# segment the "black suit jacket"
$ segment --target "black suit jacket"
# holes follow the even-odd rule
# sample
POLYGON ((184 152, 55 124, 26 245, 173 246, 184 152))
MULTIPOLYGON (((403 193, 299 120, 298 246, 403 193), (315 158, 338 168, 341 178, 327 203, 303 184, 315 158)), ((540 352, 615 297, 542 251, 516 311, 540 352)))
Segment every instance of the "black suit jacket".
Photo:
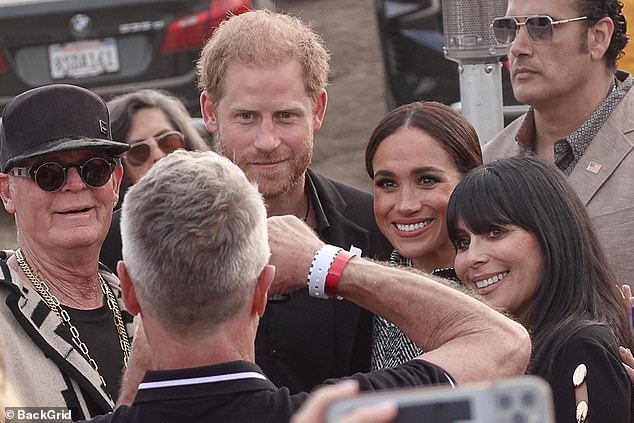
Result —
POLYGON ((100 262, 106 266, 115 273, 117 272, 116 266, 119 260, 122 260, 122 249, 120 221, 121 217, 121 209, 118 209, 113 212, 111 225, 108 233, 100 251, 100 262))
MULTIPOLYGON (((357 372, 366 372, 370 370, 371 313, 345 300, 319 300, 308 296, 307 288, 293 293, 287 302, 270 301, 259 325, 256 340, 256 362, 275 385, 288 387, 292 393, 307 391, 327 379, 348 376, 357 372)), ((331 180, 309 169, 306 178, 306 185, 317 220, 319 237, 325 242, 348 250, 352 244, 363 250, 363 256, 387 260, 391 247, 376 226, 373 211, 373 200, 370 194, 331 180)), ((118 211, 113 214, 113 222, 101 252, 101 262, 114 269, 121 258, 120 215, 118 211)))
MULTIPOLYGON (((277 386, 287 386, 292 393, 308 391, 328 378, 338 378, 370 370, 370 355, 372 314, 356 305, 344 300, 321 300, 310 297, 306 288, 292 293, 290 301, 282 303, 270 302, 260 322, 256 339, 256 362, 277 386)), ((306 180, 306 188, 311 198, 311 204, 317 217, 318 235, 325 242, 348 250, 351 245, 362 249, 363 256, 387 260, 391 247, 376 226, 373 211, 373 200, 370 194, 331 180, 309 169, 306 180)))

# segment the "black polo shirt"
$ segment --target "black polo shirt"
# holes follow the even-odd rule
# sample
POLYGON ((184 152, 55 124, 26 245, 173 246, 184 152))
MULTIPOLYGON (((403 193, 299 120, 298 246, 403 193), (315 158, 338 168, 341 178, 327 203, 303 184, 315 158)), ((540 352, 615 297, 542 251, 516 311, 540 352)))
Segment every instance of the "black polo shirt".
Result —
MULTIPOLYGON (((132 405, 118 407, 113 413, 95 418, 90 422, 132 422, 136 423, 171 422, 186 422, 190 423, 205 422, 288 422, 291 417, 308 397, 308 393, 290 394, 287 388, 277 388, 263 374, 260 368, 254 364, 242 360, 218 365, 178 370, 147 372, 132 405)), ((439 367, 421 360, 413 360, 398 367, 364 374, 356 374, 349 378, 357 380, 362 391, 371 391, 401 387, 411 387, 424 385, 453 383, 447 373, 439 367)), ((336 379, 326 383, 336 383, 336 379)))

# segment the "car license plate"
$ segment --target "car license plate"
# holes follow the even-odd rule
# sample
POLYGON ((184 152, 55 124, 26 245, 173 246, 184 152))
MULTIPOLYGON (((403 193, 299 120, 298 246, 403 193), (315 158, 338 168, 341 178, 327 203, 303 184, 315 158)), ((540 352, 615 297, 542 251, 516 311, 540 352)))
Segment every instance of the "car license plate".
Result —
POLYGON ((101 74, 118 72, 120 68, 119 58, 117 44, 115 38, 108 38, 101 40, 94 40, 80 41, 63 44, 53 44, 49 46, 49 59, 51 75, 52 79, 73 78, 78 78, 101 75, 101 74))

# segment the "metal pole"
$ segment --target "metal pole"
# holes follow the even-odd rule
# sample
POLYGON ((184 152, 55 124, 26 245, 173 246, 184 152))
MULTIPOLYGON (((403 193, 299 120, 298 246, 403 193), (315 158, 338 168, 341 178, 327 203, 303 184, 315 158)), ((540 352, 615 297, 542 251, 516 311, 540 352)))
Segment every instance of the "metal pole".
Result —
POLYGON ((498 61, 494 63, 461 64, 459 68, 462 113, 471 123, 477 132, 482 146, 499 133, 504 127, 501 73, 501 63, 498 61))
POLYGON ((461 102, 462 113, 476 129, 482 146, 503 129, 504 124, 501 67, 500 58, 506 54, 508 47, 497 43, 490 25, 495 17, 504 15, 507 7, 507 0, 442 0, 443 22, 446 58, 459 63, 461 102))

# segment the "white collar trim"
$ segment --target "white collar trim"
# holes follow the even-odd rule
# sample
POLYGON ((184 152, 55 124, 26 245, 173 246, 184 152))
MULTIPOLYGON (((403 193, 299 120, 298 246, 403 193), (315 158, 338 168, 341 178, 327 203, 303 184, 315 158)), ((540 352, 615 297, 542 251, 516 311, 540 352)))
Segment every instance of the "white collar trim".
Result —
POLYGON ((179 379, 151 382, 144 382, 140 383, 138 388, 139 390, 183 386, 213 383, 245 379, 256 378, 254 379, 269 380, 263 375, 256 372, 242 372, 238 373, 235 373, 213 376, 183 379, 179 379))

